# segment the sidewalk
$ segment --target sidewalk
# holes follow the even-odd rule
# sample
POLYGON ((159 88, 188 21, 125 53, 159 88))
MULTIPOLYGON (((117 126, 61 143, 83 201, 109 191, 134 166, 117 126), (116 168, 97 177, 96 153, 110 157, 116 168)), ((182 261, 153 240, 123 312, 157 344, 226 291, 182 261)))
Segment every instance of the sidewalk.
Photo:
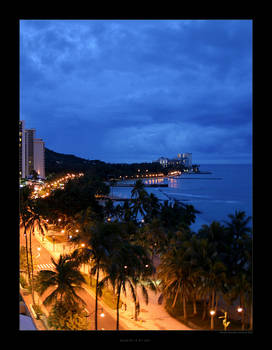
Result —
MULTIPOLYGON (((168 314, 163 305, 159 305, 157 301, 160 293, 156 293, 151 290, 148 290, 148 298, 149 300, 148 305, 146 305, 139 286, 137 289, 137 293, 140 304, 140 313, 138 317, 138 321, 134 321, 134 303, 129 288, 127 290, 127 294, 125 297, 124 293, 121 293, 121 300, 128 306, 126 311, 120 309, 120 323, 129 330, 193 330, 186 326, 168 314)), ((55 259, 59 257, 60 253, 52 251, 51 243, 42 240, 40 235, 36 234, 35 236, 41 244, 49 253, 55 259)), ((116 310, 113 310, 99 299, 99 302, 107 312, 111 314, 116 319, 116 310)), ((95 297, 94 293, 86 286, 85 290, 94 297, 95 297)))

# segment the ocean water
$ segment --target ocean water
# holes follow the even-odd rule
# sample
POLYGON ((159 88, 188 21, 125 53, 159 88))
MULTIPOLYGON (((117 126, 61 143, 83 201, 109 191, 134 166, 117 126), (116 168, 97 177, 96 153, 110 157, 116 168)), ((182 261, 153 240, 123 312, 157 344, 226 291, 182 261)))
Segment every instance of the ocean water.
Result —
MULTIPOLYGON (((146 188, 148 193, 153 192, 160 200, 171 199, 176 199, 182 201, 186 204, 191 204, 202 213, 197 214, 196 222, 190 226, 192 230, 196 231, 200 228, 202 224, 209 224, 215 220, 223 223, 224 220, 228 220, 228 214, 235 214, 235 210, 245 211, 247 216, 252 216, 252 165, 244 164, 204 164, 199 167, 201 171, 211 172, 211 174, 203 174, 183 175, 179 178, 149 179, 144 181, 149 184, 162 183, 168 183, 168 187, 156 188, 146 188)), ((130 197, 131 188, 117 188, 112 188, 113 195, 125 198, 130 197)))

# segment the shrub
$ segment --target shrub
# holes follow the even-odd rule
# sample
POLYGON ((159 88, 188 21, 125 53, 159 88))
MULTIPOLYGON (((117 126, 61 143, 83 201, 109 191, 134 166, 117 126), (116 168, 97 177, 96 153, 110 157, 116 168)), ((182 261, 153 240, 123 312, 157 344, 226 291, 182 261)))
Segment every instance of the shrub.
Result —
POLYGON ((41 307, 37 304, 33 304, 32 306, 37 316, 37 319, 41 319, 39 318, 44 315, 44 314, 41 309, 41 307))
POLYGON ((25 278, 21 273, 20 275, 20 283, 23 288, 27 288, 28 286, 27 282, 25 278))
POLYGON ((49 315, 48 320, 48 325, 52 328, 56 330, 87 330, 88 328, 86 314, 84 311, 84 309, 78 306, 77 307, 73 306, 73 307, 68 305, 63 302, 58 301, 52 308, 49 315))

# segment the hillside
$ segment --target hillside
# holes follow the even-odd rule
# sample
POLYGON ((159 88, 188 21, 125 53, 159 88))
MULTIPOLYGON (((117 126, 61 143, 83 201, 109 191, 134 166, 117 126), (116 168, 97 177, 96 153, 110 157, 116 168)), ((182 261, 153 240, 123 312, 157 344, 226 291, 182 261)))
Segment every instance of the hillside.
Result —
POLYGON ((137 175, 145 175, 148 173, 167 173, 171 168, 164 169, 158 162, 146 163, 130 163, 132 164, 122 163, 117 164, 110 163, 106 163, 102 161, 98 160, 88 160, 73 155, 67 154, 58 153, 51 150, 45 148, 45 164, 46 176, 53 173, 58 174, 58 173, 77 172, 89 173, 91 175, 104 179, 127 177, 133 177, 137 175))
POLYGON ((45 162, 46 176, 50 173, 57 173, 73 171, 78 172, 84 172, 89 170, 98 164, 103 164, 105 163, 98 160, 88 160, 73 155, 67 154, 58 153, 48 149, 49 148, 45 148, 45 162))

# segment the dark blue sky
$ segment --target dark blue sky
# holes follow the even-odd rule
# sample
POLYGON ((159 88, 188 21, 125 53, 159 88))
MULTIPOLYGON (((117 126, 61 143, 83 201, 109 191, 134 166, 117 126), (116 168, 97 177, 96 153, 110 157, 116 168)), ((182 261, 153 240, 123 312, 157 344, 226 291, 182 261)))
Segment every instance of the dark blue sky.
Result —
POLYGON ((20 119, 25 119, 27 128, 36 128, 38 137, 42 138, 49 149, 90 159, 98 159, 108 162, 131 162, 152 161, 161 156, 172 157, 184 152, 193 152, 193 163, 250 163, 252 156, 252 20, 247 20, 21 20, 20 25, 20 119))

